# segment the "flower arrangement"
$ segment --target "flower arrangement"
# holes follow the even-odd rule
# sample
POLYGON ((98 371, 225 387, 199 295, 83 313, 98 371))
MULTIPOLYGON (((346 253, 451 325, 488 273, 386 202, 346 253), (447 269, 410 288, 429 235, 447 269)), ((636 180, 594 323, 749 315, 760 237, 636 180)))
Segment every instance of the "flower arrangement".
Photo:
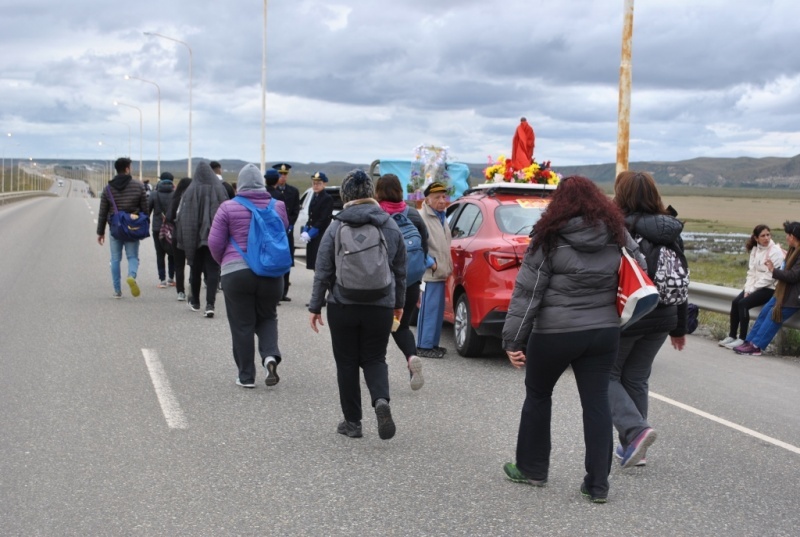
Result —
POLYGON ((448 188, 448 195, 452 195, 454 188, 450 183, 450 179, 447 169, 448 148, 429 145, 419 145, 414 150, 414 158, 412 162, 410 180, 407 186, 407 190, 410 195, 408 199, 422 199, 422 191, 431 183, 435 181, 445 184, 448 188))
POLYGON ((539 164, 534 160, 530 166, 517 170, 511 166, 511 160, 507 158, 501 154, 495 162, 490 155, 488 158, 488 166, 484 170, 484 176, 487 183, 501 182, 557 185, 561 179, 561 175, 552 170, 550 160, 539 164))

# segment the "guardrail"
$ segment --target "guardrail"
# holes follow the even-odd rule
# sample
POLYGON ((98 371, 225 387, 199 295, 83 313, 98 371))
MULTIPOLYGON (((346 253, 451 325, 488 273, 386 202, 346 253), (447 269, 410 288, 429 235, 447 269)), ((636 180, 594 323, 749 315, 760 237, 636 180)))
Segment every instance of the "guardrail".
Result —
MULTIPOLYGON (((742 290, 714 285, 694 282, 690 282, 689 291, 689 302, 697 305, 700 309, 729 315, 732 301, 742 290)), ((791 317, 788 321, 783 323, 783 327, 796 329, 800 330, 800 315, 791 317)), ((755 318, 761 310, 761 307, 751 309, 751 319, 755 318)))
POLYGON ((13 202, 32 197, 47 196, 56 198, 57 194, 47 191, 21 191, 19 192, 13 192, 0 194, 0 205, 4 205, 13 202))

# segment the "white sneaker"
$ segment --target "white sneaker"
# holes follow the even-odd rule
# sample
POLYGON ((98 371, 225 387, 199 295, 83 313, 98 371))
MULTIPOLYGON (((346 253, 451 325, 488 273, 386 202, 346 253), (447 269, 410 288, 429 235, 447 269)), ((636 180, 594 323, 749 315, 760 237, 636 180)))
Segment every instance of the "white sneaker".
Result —
POLYGON ((738 338, 724 345, 724 347, 728 348, 729 349, 733 349, 743 344, 744 344, 744 340, 738 338))
POLYGON ((411 373, 410 384, 411 389, 415 391, 420 389, 424 384, 424 379, 422 375, 422 360, 413 354, 408 361, 408 367, 411 373))
POLYGON ((718 342, 718 345, 723 347, 727 346, 730 342, 736 341, 736 338, 729 336, 718 342))

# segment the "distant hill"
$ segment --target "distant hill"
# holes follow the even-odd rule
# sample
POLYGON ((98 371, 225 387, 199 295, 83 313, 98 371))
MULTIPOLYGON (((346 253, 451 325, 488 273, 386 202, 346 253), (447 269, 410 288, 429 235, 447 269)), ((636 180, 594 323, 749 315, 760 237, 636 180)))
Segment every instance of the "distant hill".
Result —
MULTIPOLYGON (((689 160, 670 162, 631 162, 630 169, 647 171, 653 175, 658 183, 668 185, 680 185, 704 188, 714 187, 749 188, 800 189, 800 155, 789 158, 772 157, 760 158, 715 158, 701 157, 689 160)), ((322 171, 337 185, 347 173, 354 168, 369 169, 369 163, 351 163, 336 161, 323 163, 305 163, 291 162, 290 183, 303 185, 316 171, 322 171)), ((615 178, 615 163, 578 166, 560 166, 554 161, 554 170, 564 175, 584 175, 600 183, 612 183, 615 178)), ((232 159, 222 159, 225 179, 234 182, 245 161, 232 159)), ((179 178, 186 175, 186 160, 161 161, 161 171, 169 171, 179 178)), ((40 163, 72 166, 98 165, 99 161, 40 159, 40 163)), ((468 164, 471 174, 471 182, 475 184, 483 181, 483 170, 486 164, 468 164)), ((143 161, 143 174, 154 178, 156 174, 156 161, 143 161)), ((193 159, 193 167, 198 161, 208 159, 200 157, 193 159)))

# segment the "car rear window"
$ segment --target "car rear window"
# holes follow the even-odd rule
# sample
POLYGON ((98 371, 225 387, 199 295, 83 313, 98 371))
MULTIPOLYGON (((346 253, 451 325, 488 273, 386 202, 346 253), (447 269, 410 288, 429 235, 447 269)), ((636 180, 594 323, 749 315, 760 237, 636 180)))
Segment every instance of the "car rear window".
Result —
POLYGON ((495 219, 500 230, 504 233, 516 235, 529 235, 533 228, 533 225, 538 221, 545 209, 545 206, 525 206, 525 204, 513 203, 498 206, 495 211, 495 219))

